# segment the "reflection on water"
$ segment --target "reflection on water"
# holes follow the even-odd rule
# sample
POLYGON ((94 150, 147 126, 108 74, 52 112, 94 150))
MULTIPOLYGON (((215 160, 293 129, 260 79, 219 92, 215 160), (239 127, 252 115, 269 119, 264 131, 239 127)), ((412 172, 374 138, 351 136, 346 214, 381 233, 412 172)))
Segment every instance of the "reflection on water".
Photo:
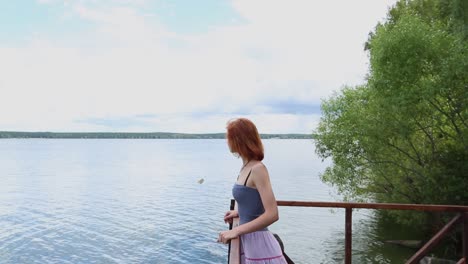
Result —
MULTIPOLYGON (((188 263, 226 263, 228 248, 215 242, 218 232, 227 228, 222 219, 231 197, 231 189, 241 163, 228 152, 225 140, 0 140, 0 263, 188 263), (203 185, 197 182, 204 178, 203 185)), ((278 233, 285 243, 286 251, 297 263, 342 263, 344 252, 344 211, 321 208, 296 208, 280 207, 280 221, 271 226, 271 230, 278 233)), ((277 200, 294 200, 335 201, 337 196, 332 189, 322 183, 317 175, 328 165, 315 156, 313 142, 306 140, 265 140, 266 162, 277 200)), ((383 245, 382 241, 385 234, 378 228, 369 211, 362 210, 354 214, 353 246, 355 263, 401 263, 393 256, 405 254, 400 248, 383 245)))
POLYGON ((360 211, 369 215, 360 220, 358 224, 355 225, 355 235, 354 239, 355 243, 355 249, 353 252, 353 256, 357 263, 403 263, 409 258, 416 253, 416 250, 392 244, 386 243, 383 241, 390 240, 413 240, 420 239, 423 234, 417 233, 415 229, 410 229, 407 227, 399 227, 393 223, 381 220, 377 211, 365 210, 360 211))
MULTIPOLYGON (((288 255, 299 263, 344 263, 345 237, 345 209, 303 208, 293 208, 280 208, 281 222, 275 225, 273 231, 279 233, 285 243, 285 249, 288 255)), ((352 258, 354 263, 378 264, 383 263, 402 263, 416 252, 415 250, 406 248, 396 245, 384 243, 385 240, 402 240, 407 239, 411 240, 420 238, 422 234, 418 234, 411 230, 405 230, 388 224, 378 223, 375 211, 361 209, 353 211, 352 245, 353 249, 352 258)))

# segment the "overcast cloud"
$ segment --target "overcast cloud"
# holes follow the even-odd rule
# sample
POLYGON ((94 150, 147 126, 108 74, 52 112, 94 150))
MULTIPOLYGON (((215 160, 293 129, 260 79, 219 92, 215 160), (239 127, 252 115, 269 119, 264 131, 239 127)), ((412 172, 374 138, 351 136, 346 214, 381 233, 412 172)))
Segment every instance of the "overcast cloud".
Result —
POLYGON ((311 133, 320 118, 320 102, 345 85, 354 85, 364 82, 368 59, 363 47, 369 33, 379 21, 383 21, 389 8, 395 1, 358 0, 298 1, 245 0, 225 1, 150 1, 110 0, 104 1, 82 0, 38 0, 34 1, 1 1, 0 6, 0 32, 6 32, 0 39, 0 130, 15 131, 104 131, 142 132, 163 131, 195 133, 223 132, 228 119, 241 116, 251 118, 262 133, 311 133))

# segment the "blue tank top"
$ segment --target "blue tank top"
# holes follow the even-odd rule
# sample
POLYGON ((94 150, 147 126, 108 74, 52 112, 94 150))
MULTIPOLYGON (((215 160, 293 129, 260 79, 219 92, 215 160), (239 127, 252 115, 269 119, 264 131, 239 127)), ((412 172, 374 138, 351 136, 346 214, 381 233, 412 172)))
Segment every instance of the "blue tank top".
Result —
MULTIPOLYGON (((244 184, 245 185, 234 184, 232 191, 233 196, 237 203, 238 204, 239 224, 243 224, 251 221, 255 219, 265 212, 261 199, 260 195, 257 189, 250 187, 246 186, 246 184, 251 172, 249 174, 244 184)), ((268 230, 268 227, 261 230, 264 231, 268 230)))

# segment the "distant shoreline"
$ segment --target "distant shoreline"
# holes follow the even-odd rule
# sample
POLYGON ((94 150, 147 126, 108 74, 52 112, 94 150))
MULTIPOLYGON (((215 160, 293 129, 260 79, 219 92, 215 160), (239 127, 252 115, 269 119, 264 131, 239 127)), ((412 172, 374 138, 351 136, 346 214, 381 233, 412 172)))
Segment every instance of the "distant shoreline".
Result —
MULTIPOLYGON (((65 139, 225 139, 225 133, 203 133, 199 134, 183 133, 158 132, 144 133, 106 132, 28 132, 6 131, 0 131, 0 139, 10 139, 15 138, 19 139, 36 138, 65 139)), ((261 134, 261 139, 313 139, 313 134, 261 134)))

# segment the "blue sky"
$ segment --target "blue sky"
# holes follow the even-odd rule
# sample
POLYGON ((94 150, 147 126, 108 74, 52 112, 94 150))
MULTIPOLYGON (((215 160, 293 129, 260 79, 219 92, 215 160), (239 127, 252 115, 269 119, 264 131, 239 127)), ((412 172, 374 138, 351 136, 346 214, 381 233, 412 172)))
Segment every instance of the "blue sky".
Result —
POLYGON ((288 1, 246 0, 205 0, 201 1, 167 0, 23 0, 0 2, 0 87, 0 130, 45 131, 167 131, 196 133, 223 132, 228 119, 240 116, 252 119, 263 133, 311 133, 318 123, 320 116, 320 102, 345 86, 362 83, 367 70, 367 55, 362 48, 368 33, 377 23, 385 18, 387 10, 395 1, 358 0, 354 1, 339 0, 321 1, 299 0, 288 1))
MULTIPOLYGON (((20 1, 2 1, 0 4, 0 30, 2 34, 3 41, 10 41, 16 43, 26 40, 25 37, 38 33, 46 34, 52 37, 92 29, 93 24, 78 18, 73 13, 73 1, 50 1, 22 0, 20 1)), ((215 0, 199 0, 195 1, 177 0, 170 0, 166 1, 147 1, 139 5, 133 5, 133 10, 141 16, 151 16, 165 25, 172 31, 185 34, 194 34, 206 32, 214 27, 226 25, 240 24, 245 19, 232 8, 229 1, 215 0)), ((89 7, 105 9, 111 7, 128 7, 130 1, 90 1, 88 4, 89 7)), ((80 4, 80 1, 75 1, 76 3, 80 4)))

